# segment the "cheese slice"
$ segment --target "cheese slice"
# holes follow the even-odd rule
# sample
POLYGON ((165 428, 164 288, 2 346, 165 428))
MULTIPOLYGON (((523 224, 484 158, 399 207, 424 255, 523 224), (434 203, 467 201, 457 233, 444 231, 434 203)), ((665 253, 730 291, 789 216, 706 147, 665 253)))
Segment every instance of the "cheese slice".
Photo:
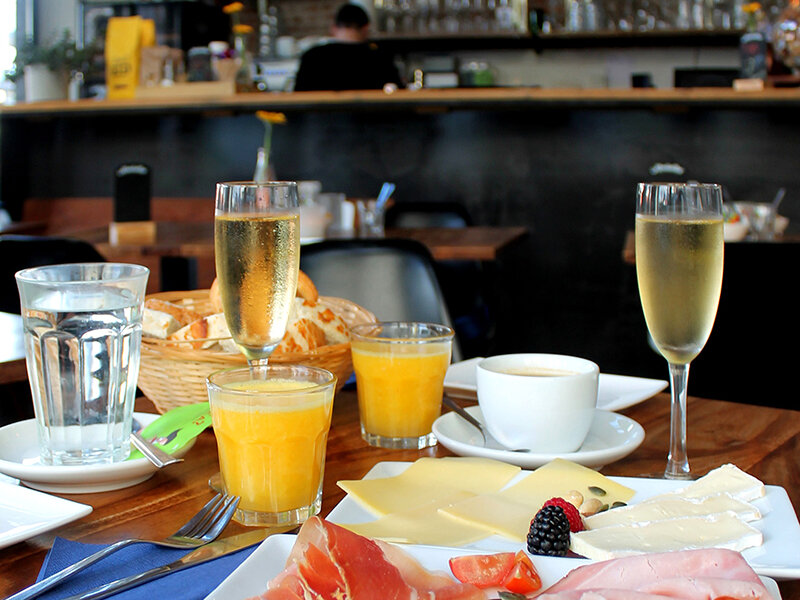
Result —
POLYGON ((375 515, 381 516, 434 504, 441 505, 451 503, 454 491, 475 494, 500 490, 520 472, 521 468, 490 459, 467 457, 452 457, 440 458, 424 457, 417 460, 402 473, 394 477, 356 480, 343 480, 336 483, 362 506, 375 515))
POLYGON ((583 531, 571 534, 571 550, 580 555, 593 560, 604 560, 644 553, 653 553, 714 547, 739 551, 763 544, 763 534, 757 529, 749 525, 732 513, 723 513, 718 515, 699 517, 688 517, 630 525, 624 524, 583 531))
POLYGON ((763 482, 732 464, 725 464, 711 471, 691 484, 671 493, 689 498, 696 498, 723 493, 727 493, 740 500, 747 502, 764 496, 766 492, 763 482))
MULTIPOLYGON (((438 512, 438 502, 433 502, 427 505, 409 510, 396 512, 365 523, 340 524, 344 527, 358 534, 390 542, 435 545, 457 547, 478 541, 488 536, 488 531, 452 519, 438 512)), ((454 502, 464 499, 472 495, 466 492, 456 492, 447 501, 454 502)))
POLYGON ((627 502, 635 494, 634 490, 611 480, 596 471, 563 459, 555 459, 528 475, 518 482, 501 491, 474 497, 442 507, 441 512, 462 522, 485 529, 516 541, 525 541, 533 517, 548 499, 558 496, 564 497, 572 490, 580 491, 585 500, 596 498, 609 506, 616 502, 627 502))
POLYGON ((534 509, 530 504, 517 502, 507 498, 500 494, 482 494, 458 501, 440 508, 439 512, 446 517, 464 525, 480 529, 488 535, 496 534, 516 542, 525 543, 531 520, 538 509, 534 509))
POLYGON ((666 494, 649 499, 638 504, 610 510, 587 517, 584 522, 587 529, 594 529, 617 525, 656 521, 693 516, 704 516, 727 512, 732 512, 745 521, 753 521, 761 518, 761 513, 755 506, 737 499, 728 494, 720 494, 698 498, 688 498, 666 494))

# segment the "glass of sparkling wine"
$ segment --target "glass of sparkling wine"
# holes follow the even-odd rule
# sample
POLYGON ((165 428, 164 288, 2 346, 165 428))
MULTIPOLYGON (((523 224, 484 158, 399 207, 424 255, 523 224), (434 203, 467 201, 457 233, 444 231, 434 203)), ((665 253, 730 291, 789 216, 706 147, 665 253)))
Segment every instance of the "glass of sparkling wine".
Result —
POLYGON ((215 215, 215 247, 216 271, 226 320, 233 338, 251 365, 265 365, 271 353, 283 338, 296 292, 299 264, 300 243, 298 197, 295 182, 232 182, 217 184, 215 215))
POLYGON ((686 443, 686 406, 689 363, 700 353, 710 334, 715 318, 721 290, 723 267, 723 227, 721 186, 714 184, 674 183, 640 183, 637 188, 635 232, 636 263, 639 292, 647 327, 657 348, 669 363, 671 398, 670 444, 667 466, 664 476, 668 479, 691 479, 686 443))

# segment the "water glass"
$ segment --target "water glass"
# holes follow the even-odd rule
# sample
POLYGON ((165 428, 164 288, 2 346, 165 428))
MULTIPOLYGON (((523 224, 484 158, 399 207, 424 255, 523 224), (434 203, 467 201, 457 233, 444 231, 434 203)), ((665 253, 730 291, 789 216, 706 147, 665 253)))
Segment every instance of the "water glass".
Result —
POLYGON ((212 419, 217 442, 220 467, 224 490, 241 498, 234 519, 246 525, 279 526, 299 524, 320 511, 327 438, 331 420, 334 393, 337 379, 333 373, 324 369, 298 365, 259 365, 216 372, 209 376, 207 383, 212 419))
POLYGON ((376 200, 357 200, 356 204, 358 220, 358 232, 360 238, 377 238, 384 237, 384 229, 385 211, 383 206, 378 206, 376 200))
POLYGON ((371 445, 388 448, 424 448, 438 443, 431 426, 440 415, 444 378, 451 358, 453 330, 443 325, 412 322, 385 322, 359 325, 351 329, 351 350, 356 377, 362 438, 371 445))
POLYGON ((149 269, 133 264, 84 263, 37 267, 23 270, 16 274, 21 303, 28 375, 30 381, 42 463, 49 465, 81 465, 122 461, 130 455, 129 441, 139 368, 143 305, 149 269))

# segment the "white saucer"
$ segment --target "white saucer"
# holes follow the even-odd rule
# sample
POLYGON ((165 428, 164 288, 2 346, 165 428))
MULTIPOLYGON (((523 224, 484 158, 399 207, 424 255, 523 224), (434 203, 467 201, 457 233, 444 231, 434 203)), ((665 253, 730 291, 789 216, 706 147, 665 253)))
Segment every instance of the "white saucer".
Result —
MULTIPOLYGON (((601 373, 599 376, 597 409, 612 411, 621 410, 639 403, 666 389, 668 385, 668 381, 601 373)), ((445 391, 449 396, 475 399, 477 395, 476 366, 484 357, 477 357, 455 363, 449 366, 444 383, 445 391)))
MULTIPOLYGON (((91 493, 115 490, 131 486, 149 479, 158 469, 146 459, 142 458, 114 463, 79 466, 53 466, 40 464, 35 419, 30 419, 10 424, 0 429, 0 473, 16 478, 29 487, 43 491, 69 494, 78 493, 91 493)), ((145 427, 160 415, 136 412, 134 417, 145 427)), ((178 457, 183 456, 194 444, 194 439, 174 454, 178 457)))
POLYGON ((25 540, 92 513, 92 507, 32 490, 15 484, 7 483, 0 478, 0 548, 25 540))
MULTIPOLYGON (((622 458, 634 451, 644 440, 644 430, 640 424, 626 416, 598 409, 586 440, 577 452, 549 454, 527 452, 515 452, 508 450, 487 433, 486 446, 478 430, 454 412, 448 412, 437 419, 433 425, 433 432, 442 445, 458 455, 491 458, 517 465, 524 468, 536 468, 558 457, 563 458, 588 467, 599 468, 622 458)), ((465 409, 483 425, 484 421, 479 405, 465 409)))

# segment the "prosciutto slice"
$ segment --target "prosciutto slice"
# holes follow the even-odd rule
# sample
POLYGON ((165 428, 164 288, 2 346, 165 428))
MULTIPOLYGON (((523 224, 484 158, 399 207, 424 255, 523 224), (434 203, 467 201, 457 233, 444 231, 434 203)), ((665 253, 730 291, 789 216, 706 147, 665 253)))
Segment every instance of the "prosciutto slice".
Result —
POLYGON ((402 550, 389 544, 361 536, 314 516, 303 525, 287 561, 286 569, 270 582, 266 593, 260 597, 264 600, 397 600, 485 600, 485 593, 474 586, 457 582, 447 575, 429 572, 402 550))
POLYGON ((545 591, 537 600, 616 600, 646 598, 680 598, 684 600, 711 600, 721 598, 740 600, 769 600, 771 597, 758 576, 738 552, 724 549, 702 549, 673 552, 639 555, 590 564, 577 568, 545 591))

